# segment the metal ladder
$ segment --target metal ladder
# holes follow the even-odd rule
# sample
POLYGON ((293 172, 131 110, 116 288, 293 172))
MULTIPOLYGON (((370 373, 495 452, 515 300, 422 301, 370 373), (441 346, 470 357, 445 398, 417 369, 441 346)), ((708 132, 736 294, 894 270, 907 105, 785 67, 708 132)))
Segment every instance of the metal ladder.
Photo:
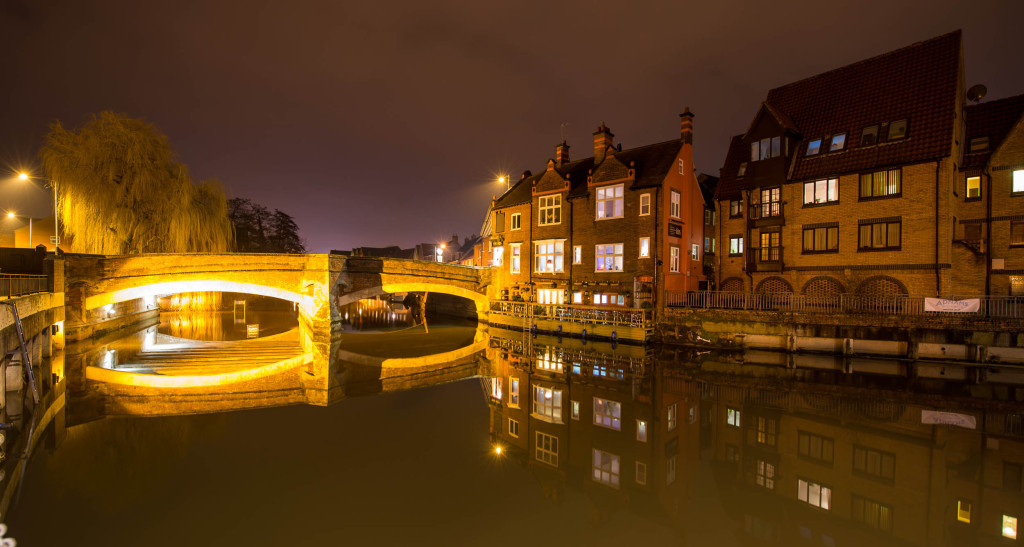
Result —
POLYGON ((29 353, 26 346, 23 328, 17 308, 15 303, 12 299, 1 301, 0 304, 4 304, 10 307, 19 341, 23 367, 33 394, 33 399, 35 403, 39 403, 39 394, 29 353))

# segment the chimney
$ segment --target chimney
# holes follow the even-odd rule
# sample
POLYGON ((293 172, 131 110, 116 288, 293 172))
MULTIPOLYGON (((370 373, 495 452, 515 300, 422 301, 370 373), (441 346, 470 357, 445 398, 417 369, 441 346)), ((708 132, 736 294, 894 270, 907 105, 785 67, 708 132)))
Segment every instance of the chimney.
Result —
POLYGON ((556 148, 556 166, 560 167, 565 164, 569 162, 569 146, 564 139, 556 148))
POLYGON ((605 157, 606 151, 608 147, 613 145, 613 138, 614 136, 603 122, 594 134, 594 164, 596 165, 601 163, 605 157))
POLYGON ((692 145, 693 129, 693 120, 694 114, 690 112, 689 107, 685 107, 684 112, 680 116, 681 140, 683 144, 688 144, 692 145))

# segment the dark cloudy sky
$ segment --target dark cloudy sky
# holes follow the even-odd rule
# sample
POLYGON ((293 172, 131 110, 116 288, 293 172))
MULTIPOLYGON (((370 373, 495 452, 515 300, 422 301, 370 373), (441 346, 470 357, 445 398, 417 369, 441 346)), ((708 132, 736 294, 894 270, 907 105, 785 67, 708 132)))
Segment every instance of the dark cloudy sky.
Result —
POLYGON ((604 120, 626 148, 678 137, 678 113, 688 104, 695 113, 695 151, 698 170, 717 175, 730 136, 744 131, 767 89, 962 27, 968 83, 985 83, 989 100, 1024 93, 1024 48, 1019 40, 1024 4, 1021 0, 963 1, 844 0, 803 2, 729 1, 618 2, 446 1, 166 1, 0 0, 0 166, 32 163, 51 120, 77 127, 88 113, 109 109, 149 120, 162 129, 196 178, 221 178, 231 197, 247 197, 295 216, 312 252, 391 243, 405 246, 478 232, 500 171, 539 170, 554 153, 563 121, 574 159, 591 155, 592 130, 604 120))

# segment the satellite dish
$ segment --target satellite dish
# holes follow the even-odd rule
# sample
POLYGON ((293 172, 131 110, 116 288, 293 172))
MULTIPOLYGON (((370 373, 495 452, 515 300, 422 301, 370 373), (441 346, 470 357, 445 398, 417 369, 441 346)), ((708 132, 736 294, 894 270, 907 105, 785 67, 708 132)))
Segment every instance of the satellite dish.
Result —
POLYGON ((967 94, 967 99, 973 102, 977 103, 984 97, 987 92, 986 86, 979 84, 977 84, 968 89, 967 94))

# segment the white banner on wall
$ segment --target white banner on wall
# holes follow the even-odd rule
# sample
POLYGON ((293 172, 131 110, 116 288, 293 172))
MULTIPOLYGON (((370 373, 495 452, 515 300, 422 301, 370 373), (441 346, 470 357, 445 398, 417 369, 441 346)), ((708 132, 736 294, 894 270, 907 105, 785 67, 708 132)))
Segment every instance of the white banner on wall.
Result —
POLYGON ((968 313, 980 311, 980 299, 953 300, 936 298, 925 298, 925 311, 932 312, 963 312, 968 313))
POLYGON ((976 418, 970 415, 958 413, 928 410, 922 410, 921 420, 923 424, 934 424, 951 425, 969 429, 976 429, 976 418))

